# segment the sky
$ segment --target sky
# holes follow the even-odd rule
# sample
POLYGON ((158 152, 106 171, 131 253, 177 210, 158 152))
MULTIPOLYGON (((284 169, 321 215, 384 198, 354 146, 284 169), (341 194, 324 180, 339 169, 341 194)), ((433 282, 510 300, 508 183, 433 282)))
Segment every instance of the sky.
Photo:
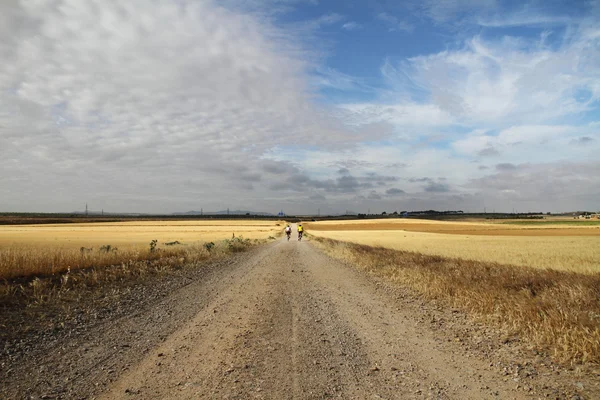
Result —
POLYGON ((0 4, 0 212, 69 212, 86 208, 111 212, 169 213, 193 210, 216 211, 228 208, 287 214, 372 213, 428 209, 479 212, 556 212, 600 209, 600 1, 392 0, 4 0, 0 4))

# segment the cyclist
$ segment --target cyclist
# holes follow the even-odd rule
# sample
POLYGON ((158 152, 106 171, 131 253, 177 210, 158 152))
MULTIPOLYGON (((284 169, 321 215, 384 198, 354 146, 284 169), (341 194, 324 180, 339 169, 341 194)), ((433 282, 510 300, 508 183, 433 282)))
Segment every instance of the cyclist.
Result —
POLYGON ((291 228, 289 224, 288 224, 285 229, 285 232, 287 236, 287 240, 289 241, 290 240, 291 232, 291 228))
POLYGON ((298 224, 297 231, 298 229, 298 240, 299 242, 302 238, 304 229, 302 225, 303 224, 298 224))

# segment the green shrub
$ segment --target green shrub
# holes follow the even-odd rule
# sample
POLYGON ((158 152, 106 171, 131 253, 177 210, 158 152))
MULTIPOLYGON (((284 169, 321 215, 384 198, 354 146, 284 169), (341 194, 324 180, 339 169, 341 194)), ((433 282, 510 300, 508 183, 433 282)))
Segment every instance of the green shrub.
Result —
POLYGON ((209 253, 214 248, 215 244, 214 242, 205 242, 203 246, 209 253))

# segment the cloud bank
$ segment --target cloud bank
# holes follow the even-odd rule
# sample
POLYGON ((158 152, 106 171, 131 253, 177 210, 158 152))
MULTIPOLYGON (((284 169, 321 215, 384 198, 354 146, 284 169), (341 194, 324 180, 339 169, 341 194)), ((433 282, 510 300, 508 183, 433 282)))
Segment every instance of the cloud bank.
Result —
POLYGON ((152 2, 137 0, 129 2, 60 0, 55 1, 3 3, 0 37, 0 53, 5 61, 0 66, 0 128, 2 175, 0 179, 0 192, 6 210, 78 210, 85 201, 106 209, 124 211, 165 212, 192 207, 218 208, 228 203, 258 207, 260 195, 252 190, 261 185, 262 176, 285 166, 271 165, 271 170, 261 171, 261 154, 275 146, 336 146, 364 139, 364 134, 349 130, 313 105, 307 87, 305 52, 280 30, 261 18, 234 12, 209 1, 152 2))
POLYGON ((598 208, 598 155, 600 151, 600 14, 593 2, 582 16, 545 14, 525 7, 507 14, 499 1, 478 2, 452 0, 411 4, 412 17, 380 10, 372 14, 369 22, 331 9, 307 20, 288 22, 284 17, 299 7, 317 7, 319 3, 299 0, 155 1, 8 0, 0 3, 0 60, 0 105, 0 211, 79 211, 87 201, 94 209, 133 212, 239 209, 295 213, 427 209, 561 210, 598 208), (318 39, 337 29, 345 38, 372 34, 372 26, 381 25, 394 37, 418 35, 424 20, 433 28, 457 34, 441 49, 407 57, 395 56, 393 46, 370 77, 353 76, 327 65, 335 51, 335 41, 318 39), (536 34, 520 35, 508 30, 517 27, 536 29, 536 34))

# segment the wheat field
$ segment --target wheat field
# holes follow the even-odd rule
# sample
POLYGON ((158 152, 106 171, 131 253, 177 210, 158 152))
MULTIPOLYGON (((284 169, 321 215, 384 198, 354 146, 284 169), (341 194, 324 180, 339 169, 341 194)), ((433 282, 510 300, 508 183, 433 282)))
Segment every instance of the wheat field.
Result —
POLYGON ((600 363, 600 328, 598 324, 600 305, 598 294, 600 279, 600 229, 597 223, 570 221, 459 221, 455 222, 420 220, 393 219, 389 220, 329 221, 305 223, 306 232, 315 239, 313 243, 335 258, 341 259, 367 272, 408 288, 427 299, 434 299, 452 307, 460 308, 479 320, 500 328, 506 337, 520 338, 531 347, 565 363, 600 363))
POLYGON ((472 222, 454 222, 404 219, 400 220, 327 221, 305 223, 307 233, 320 237, 372 246, 379 246, 392 249, 459 259, 488 262, 495 262, 503 264, 586 273, 600 272, 600 226, 580 226, 575 223, 571 226, 559 225, 551 222, 532 226, 506 223, 472 222))
POLYGON ((280 226, 282 222, 273 221, 245 220, 204 220, 200 221, 137 221, 98 223, 47 224, 33 225, 8 225, 0 226, 0 249, 10 246, 75 248, 100 246, 108 244, 115 246, 147 246, 151 240, 158 240, 159 244, 177 241, 184 243, 203 242, 230 238, 234 235, 250 239, 265 239, 281 230, 280 226))
POLYGON ((194 253, 205 251, 204 244, 228 240, 228 245, 237 245, 242 240, 263 240, 281 235, 281 221, 245 220, 204 220, 202 221, 136 221, 101 223, 82 223, 35 225, 8 225, 0 226, 0 279, 47 274, 82 268, 97 267, 170 257, 193 257, 194 253), (153 240, 157 241, 153 248, 149 245, 153 240))

